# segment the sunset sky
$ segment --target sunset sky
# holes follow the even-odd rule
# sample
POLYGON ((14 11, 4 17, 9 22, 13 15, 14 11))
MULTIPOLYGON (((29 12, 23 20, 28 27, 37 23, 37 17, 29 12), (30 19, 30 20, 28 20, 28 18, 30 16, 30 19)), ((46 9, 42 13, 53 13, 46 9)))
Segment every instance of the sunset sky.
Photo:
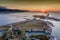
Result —
POLYGON ((58 0, 0 0, 0 6, 6 6, 8 8, 12 9, 16 9, 29 10, 38 10, 36 11, 43 10, 41 11, 48 10, 54 10, 55 11, 60 10, 60 1, 58 0))

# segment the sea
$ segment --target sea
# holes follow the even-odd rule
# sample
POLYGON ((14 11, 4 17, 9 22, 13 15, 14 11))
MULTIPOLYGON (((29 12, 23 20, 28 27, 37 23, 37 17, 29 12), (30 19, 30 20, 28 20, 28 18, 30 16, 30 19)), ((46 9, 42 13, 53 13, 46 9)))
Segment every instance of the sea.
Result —
MULTIPOLYGON (((4 14, 0 13, 0 26, 13 23, 24 21, 27 19, 33 19, 33 15, 39 15, 43 13, 33 12, 22 12, 20 13, 2 13, 4 14)), ((52 35, 56 37, 57 40, 60 40, 60 21, 49 20, 51 21, 49 22, 52 22, 55 27, 52 27, 52 35)), ((56 12, 58 13, 49 13, 51 17, 57 18, 60 19, 60 13, 56 12)), ((0 35, 2 35, 2 31, 0 31, 0 35)))

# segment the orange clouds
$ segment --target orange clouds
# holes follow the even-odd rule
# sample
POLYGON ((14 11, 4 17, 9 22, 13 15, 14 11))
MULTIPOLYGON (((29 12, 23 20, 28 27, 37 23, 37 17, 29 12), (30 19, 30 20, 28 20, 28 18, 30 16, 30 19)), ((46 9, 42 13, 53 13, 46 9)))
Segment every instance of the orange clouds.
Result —
POLYGON ((5 3, 0 5, 7 6, 7 8, 16 9, 28 10, 35 11, 40 11, 44 10, 47 11, 45 10, 55 11, 59 11, 60 9, 60 4, 58 3, 52 3, 54 4, 49 3, 43 4, 45 3, 40 4, 42 3, 32 3, 34 4, 30 3, 7 3, 9 4, 5 3))

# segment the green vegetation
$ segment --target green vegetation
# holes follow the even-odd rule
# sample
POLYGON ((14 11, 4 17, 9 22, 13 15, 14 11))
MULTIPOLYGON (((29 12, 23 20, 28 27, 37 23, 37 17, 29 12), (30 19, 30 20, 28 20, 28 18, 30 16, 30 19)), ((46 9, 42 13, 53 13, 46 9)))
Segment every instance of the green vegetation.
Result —
MULTIPOLYGON (((6 32, 3 33, 3 35, 0 37, 0 40, 6 39, 5 38, 8 35, 8 39, 25 39, 25 40, 27 39, 27 40, 29 39, 29 40, 31 40, 31 38, 41 39, 40 40, 48 40, 48 37, 46 35, 31 35, 30 37, 26 37, 26 35, 25 35, 25 30, 24 29, 30 29, 30 28, 33 29, 33 28, 36 28, 37 29, 37 28, 44 29, 44 30, 48 29, 48 26, 47 25, 46 22, 44 22, 40 20, 29 21, 29 22, 28 21, 24 21, 24 22, 16 23, 16 24, 12 24, 13 27, 13 29, 14 27, 17 27, 17 28, 22 27, 23 29, 17 31, 17 35, 16 32, 12 30, 9 30, 6 32)), ((53 26, 52 23, 48 22, 50 24, 53 26)), ((5 27, 10 27, 5 25, 5 27)), ((3 27, 4 27, 4 26, 3 27)))
POLYGON ((47 36, 45 35, 34 35, 30 36, 30 38, 34 38, 42 40, 49 40, 47 36))
POLYGON ((12 39, 16 39, 17 40, 18 39, 25 38, 25 31, 23 30, 19 31, 18 35, 17 33, 16 35, 13 30, 8 30, 8 31, 3 33, 1 37, 0 35, 0 40, 4 40, 9 39, 9 40, 12 39), (8 36, 8 37, 7 38, 7 36, 8 36))
POLYGON ((43 40, 48 40, 48 37, 45 35, 32 35, 27 37, 25 34, 25 31, 23 30, 21 30, 19 35, 15 35, 14 32, 8 31, 3 33, 3 34, 0 38, 0 40, 5 40, 6 39, 7 40, 8 38, 8 40, 12 39, 15 40, 22 40, 20 39, 27 40, 31 40, 33 38, 43 40), (10 34, 7 38, 7 39, 5 37, 7 36, 5 35, 7 35, 10 34))

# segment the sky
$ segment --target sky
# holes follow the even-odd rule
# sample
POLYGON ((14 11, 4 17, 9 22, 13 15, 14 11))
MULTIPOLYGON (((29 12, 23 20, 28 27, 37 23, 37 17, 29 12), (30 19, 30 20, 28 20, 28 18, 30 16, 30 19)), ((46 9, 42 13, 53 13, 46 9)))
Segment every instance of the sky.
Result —
POLYGON ((0 0, 0 6, 4 6, 10 9, 18 9, 25 10, 29 10, 34 11, 32 10, 36 11, 43 10, 41 11, 48 10, 54 10, 55 11, 60 10, 60 0, 0 0))

